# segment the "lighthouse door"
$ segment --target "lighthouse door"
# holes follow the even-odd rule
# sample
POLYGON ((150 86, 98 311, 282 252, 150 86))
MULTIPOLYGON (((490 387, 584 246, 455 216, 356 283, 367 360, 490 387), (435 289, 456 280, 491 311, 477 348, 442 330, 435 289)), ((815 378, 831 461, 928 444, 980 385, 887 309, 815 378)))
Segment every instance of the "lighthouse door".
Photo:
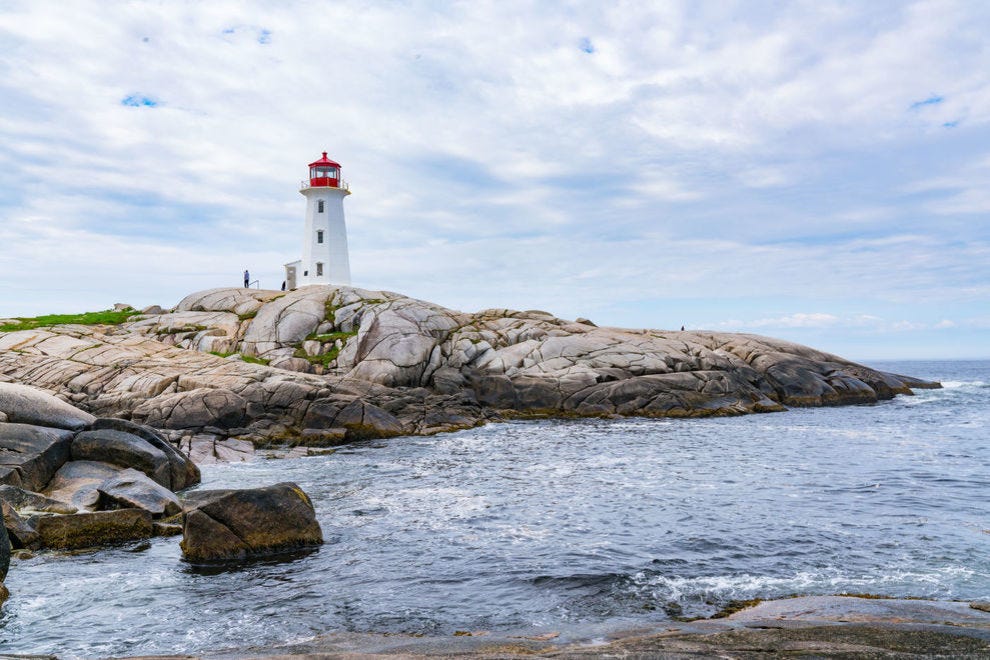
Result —
POLYGON ((297 270, 295 265, 287 265, 286 268, 286 290, 293 290, 297 288, 297 270))

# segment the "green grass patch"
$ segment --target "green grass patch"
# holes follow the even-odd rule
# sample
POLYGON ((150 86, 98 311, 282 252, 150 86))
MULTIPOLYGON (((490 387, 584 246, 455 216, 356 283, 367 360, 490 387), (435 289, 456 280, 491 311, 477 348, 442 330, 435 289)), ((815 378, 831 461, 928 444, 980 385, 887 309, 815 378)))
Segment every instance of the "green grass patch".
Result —
POLYGON ((238 315, 239 320, 243 321, 255 318, 259 310, 255 310, 238 315))
POLYGON ((131 317, 141 313, 131 308, 119 311, 109 310, 76 314, 55 314, 36 317, 16 317, 14 322, 0 325, 0 332, 8 332, 22 330, 27 330, 58 325, 118 325, 127 321, 131 317))
POLYGON ((313 364, 321 365, 325 368, 330 368, 331 364, 336 360, 341 350, 333 347, 325 354, 314 356, 307 354, 304 349, 300 347, 294 353, 294 357, 302 358, 313 364))
POLYGON ((355 336, 359 333, 356 330, 351 332, 335 332, 322 334, 312 333, 305 339, 309 340, 313 340, 325 343, 335 341, 339 339, 345 342, 350 338, 355 336))
MULTIPOLYGON (((240 354, 239 357, 244 362, 255 364, 259 364, 267 366, 270 362, 269 360, 253 356, 240 354)), ((209 351, 210 354, 223 358, 226 358, 238 354, 235 352, 230 352, 226 353, 217 351, 209 351)))

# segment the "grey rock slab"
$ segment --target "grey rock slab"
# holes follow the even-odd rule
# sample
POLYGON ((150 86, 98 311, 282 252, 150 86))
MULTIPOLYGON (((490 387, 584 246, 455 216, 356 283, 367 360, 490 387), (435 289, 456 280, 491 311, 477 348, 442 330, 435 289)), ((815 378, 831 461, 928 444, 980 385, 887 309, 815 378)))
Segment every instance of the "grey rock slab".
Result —
POLYGON ((178 499, 174 493, 149 478, 142 472, 132 469, 126 469, 102 482, 97 488, 103 499, 120 508, 136 508, 146 510, 155 517, 170 516, 181 512, 181 506, 178 499))
POLYGON ((6 415, 9 422, 29 424, 73 430, 79 430, 87 427, 95 420, 94 416, 63 401, 48 392, 23 384, 0 382, 0 411, 6 415))
POLYGON ((112 418, 99 418, 92 424, 92 430, 108 429, 125 432, 139 437, 164 453, 168 457, 171 479, 171 490, 179 490, 200 483, 201 477, 199 469, 194 462, 169 442, 163 435, 153 428, 127 420, 112 418))
POLYGON ((138 509, 119 509, 117 510, 81 513, 66 515, 43 516, 32 519, 39 534, 41 546, 45 548, 58 549, 75 549, 92 547, 150 538, 153 532, 151 513, 138 509))
POLYGON ((966 602, 868 598, 849 596, 809 596, 766 601, 728 616, 728 621, 741 622, 766 620, 787 621, 814 621, 855 622, 904 622, 939 624, 949 620, 957 624, 980 624, 990 627, 990 618, 986 613, 975 611, 966 602))
POLYGON ((91 510, 96 508, 100 499, 98 488, 104 481, 119 474, 123 469, 117 466, 106 463, 93 461, 69 461, 59 469, 43 492, 48 497, 71 504, 79 509, 86 509, 91 510))
POLYGON ((7 468, 0 472, 0 482, 39 492, 48 482, 59 468, 69 459, 71 443, 74 433, 68 430, 15 423, 0 423, 0 468, 7 468))
POLYGON ((157 483, 167 488, 171 488, 171 470, 168 455, 137 435, 112 429, 97 429, 78 433, 72 443, 71 455, 74 461, 97 461, 111 464, 124 468, 134 468, 141 471, 157 483))
POLYGON ((207 426, 213 426, 224 428, 242 426, 246 423, 247 401, 242 397, 228 389, 201 387, 190 390, 162 396, 149 400, 135 408, 132 414, 134 420, 157 428, 176 429, 201 428, 207 426))
POLYGON ((45 512, 65 514, 75 513, 77 508, 62 501, 46 497, 40 493, 9 485, 0 485, 0 500, 10 504, 18 513, 26 513, 45 512))

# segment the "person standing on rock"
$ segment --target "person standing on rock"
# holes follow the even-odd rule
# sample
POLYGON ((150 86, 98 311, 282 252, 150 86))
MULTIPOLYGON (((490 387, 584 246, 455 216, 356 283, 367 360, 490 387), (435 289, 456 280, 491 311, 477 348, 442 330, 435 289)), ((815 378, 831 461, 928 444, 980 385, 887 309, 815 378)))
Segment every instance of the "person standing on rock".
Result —
POLYGON ((244 272, 244 288, 248 288, 249 287, 250 279, 249 271, 246 269, 244 272))

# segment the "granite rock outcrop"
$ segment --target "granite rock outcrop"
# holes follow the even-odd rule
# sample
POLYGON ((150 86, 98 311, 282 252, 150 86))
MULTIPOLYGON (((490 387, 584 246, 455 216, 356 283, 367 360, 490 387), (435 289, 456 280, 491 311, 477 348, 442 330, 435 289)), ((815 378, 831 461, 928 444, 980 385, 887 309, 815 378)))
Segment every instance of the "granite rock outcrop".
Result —
MULTIPOLYGON (((779 411, 786 407, 871 403, 935 384, 877 371, 822 351, 776 339, 748 334, 599 327, 586 319, 570 321, 545 312, 492 309, 467 314, 394 293, 339 286, 310 286, 287 292, 232 288, 213 289, 189 295, 171 310, 139 315, 118 326, 60 326, 0 334, 0 379, 47 389, 96 417, 119 418, 161 429, 169 441, 208 461, 239 451, 234 443, 332 445, 364 438, 450 431, 514 415, 689 417, 779 411)), ((85 417, 62 424, 77 429, 93 422, 85 417)))

